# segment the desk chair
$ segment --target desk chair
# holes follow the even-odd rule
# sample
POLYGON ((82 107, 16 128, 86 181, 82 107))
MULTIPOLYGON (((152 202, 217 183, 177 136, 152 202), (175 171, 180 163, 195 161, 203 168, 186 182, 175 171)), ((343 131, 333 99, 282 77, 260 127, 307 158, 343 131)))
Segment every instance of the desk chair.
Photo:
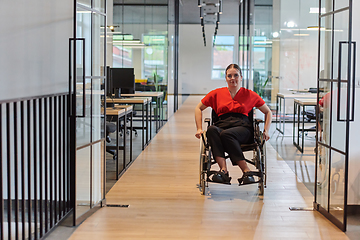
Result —
MULTIPOLYGON (((114 133, 116 130, 116 126, 115 124, 110 122, 106 122, 106 142, 110 143, 111 141, 111 139, 109 135, 110 133, 114 133)), ((106 148, 106 152, 111 153, 109 154, 113 155, 113 159, 115 160, 117 156, 116 157, 116 152, 112 150, 110 150, 106 148)))

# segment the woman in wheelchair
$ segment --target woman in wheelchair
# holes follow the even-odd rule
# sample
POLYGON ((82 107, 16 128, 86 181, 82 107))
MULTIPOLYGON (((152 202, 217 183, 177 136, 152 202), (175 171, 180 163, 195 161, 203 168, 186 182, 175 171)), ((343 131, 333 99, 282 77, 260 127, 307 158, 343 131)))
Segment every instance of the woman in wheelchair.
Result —
POLYGON ((195 108, 195 119, 197 130, 195 136, 200 139, 204 131, 202 129, 202 111, 208 107, 211 107, 218 117, 220 119, 212 125, 207 128, 206 135, 207 139, 216 162, 219 166, 220 170, 211 176, 211 181, 221 183, 230 184, 231 178, 227 169, 225 151, 229 156, 234 166, 239 166, 243 173, 242 177, 238 179, 240 184, 244 184, 255 183, 254 174, 247 165, 246 160, 240 145, 246 143, 253 141, 253 135, 252 124, 249 120, 248 113, 255 107, 265 114, 265 121, 263 135, 263 139, 267 140, 270 138, 268 133, 272 119, 272 115, 270 110, 261 97, 256 93, 251 90, 241 87, 242 75, 240 67, 236 64, 230 64, 225 71, 227 86, 213 90, 206 95, 195 108))

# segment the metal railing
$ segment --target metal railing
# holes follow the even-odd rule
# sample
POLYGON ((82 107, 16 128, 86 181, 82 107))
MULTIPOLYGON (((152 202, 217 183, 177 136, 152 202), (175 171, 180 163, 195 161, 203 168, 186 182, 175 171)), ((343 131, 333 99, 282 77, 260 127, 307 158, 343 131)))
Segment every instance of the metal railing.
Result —
POLYGON ((0 185, 2 190, 0 194, 0 240, 9 239, 39 239, 43 237, 72 210, 70 203, 70 171, 68 143, 68 94, 56 94, 58 95, 43 96, 5 101, 0 102, 0 185))

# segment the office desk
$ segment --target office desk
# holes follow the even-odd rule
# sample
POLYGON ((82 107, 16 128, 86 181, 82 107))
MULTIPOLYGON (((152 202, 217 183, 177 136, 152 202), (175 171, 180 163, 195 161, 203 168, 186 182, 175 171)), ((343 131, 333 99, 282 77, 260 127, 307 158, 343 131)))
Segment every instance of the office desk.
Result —
MULTIPOLYGON (((128 119, 130 119, 130 142, 129 147, 130 145, 130 153, 129 160, 128 162, 124 161, 124 166, 126 167, 132 162, 133 158, 132 159, 133 151, 133 137, 131 133, 132 133, 133 129, 133 106, 131 105, 116 105, 111 109, 124 109, 125 111, 125 115, 126 117, 124 121, 124 125, 126 125, 127 118, 128 119)), ((124 137, 126 136, 126 132, 124 130, 124 137)))
MULTIPOLYGON (((116 164, 115 162, 116 168, 116 181, 117 179, 118 181, 121 170, 119 170, 119 155, 118 153, 119 149, 123 150, 123 163, 124 161, 123 167, 125 167, 126 151, 126 137, 123 138, 123 146, 119 146, 119 140, 120 122, 123 117, 125 122, 126 120, 126 113, 125 109, 120 109, 106 108, 106 117, 109 118, 113 118, 109 121, 114 121, 113 117, 114 118, 115 116, 116 124, 116 142, 115 146, 106 146, 106 148, 111 150, 115 148, 116 160, 115 158, 116 164)), ((126 124, 124 124, 124 132, 128 131, 127 130, 126 124)))
POLYGON ((303 152, 304 146, 305 132, 314 131, 316 131, 316 126, 314 130, 314 128, 305 128, 305 120, 304 116, 305 108, 311 106, 317 107, 317 99, 303 99, 295 98, 294 101, 294 108, 293 129, 293 143, 302 154, 303 152), (297 114, 297 139, 295 140, 296 136, 295 125, 296 119, 295 121, 296 117, 297 114), (302 141, 300 147, 300 134, 301 132, 302 141), (302 115, 302 120, 300 121, 300 115, 301 117, 302 115), (302 126, 300 127, 300 122, 301 122, 302 126))
MULTIPOLYGON (((146 144, 147 146, 149 142, 152 138, 152 110, 151 112, 152 106, 152 97, 129 97, 127 98, 134 99, 142 99, 147 101, 145 107, 146 105, 146 144)), ((142 107, 142 112, 143 114, 144 110, 142 107)), ((134 108, 135 106, 137 104, 134 104, 134 108)), ((143 117, 142 118, 143 120, 143 117)))
POLYGON ((136 92, 133 94, 121 94, 121 96, 126 97, 149 97, 156 98, 156 108, 157 110, 155 115, 154 116, 156 123, 156 132, 158 132, 163 125, 164 116, 163 115, 163 106, 164 96, 163 92, 136 92))
POLYGON ((287 94, 279 93, 277 94, 276 103, 276 128, 280 133, 284 135, 285 129, 285 125, 286 107, 286 103, 285 105, 286 100, 290 99, 291 100, 296 98, 299 99, 303 98, 312 99, 316 99, 317 95, 312 93, 292 94, 287 94))
POLYGON ((131 98, 107 98, 107 100, 106 100, 108 104, 130 104, 133 106, 133 110, 136 105, 141 105, 142 111, 141 120, 142 124, 140 128, 132 126, 134 127, 132 128, 138 129, 142 129, 142 150, 146 149, 145 148, 149 142, 149 137, 148 139, 149 132, 150 130, 150 139, 151 137, 151 115, 150 118, 150 129, 149 126, 149 122, 148 124, 149 116, 149 103, 151 108, 151 97, 140 98, 138 97, 133 97, 131 98), (146 130, 146 143, 145 140, 145 128, 146 130), (146 127, 145 124, 145 119, 146 121, 146 127), (143 114, 146 113, 146 116, 143 114))

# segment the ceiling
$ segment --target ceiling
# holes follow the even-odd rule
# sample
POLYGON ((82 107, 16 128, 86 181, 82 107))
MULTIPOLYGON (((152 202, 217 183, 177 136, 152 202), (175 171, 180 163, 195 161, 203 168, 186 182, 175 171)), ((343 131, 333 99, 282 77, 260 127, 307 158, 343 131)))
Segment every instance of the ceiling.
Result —
MULTIPOLYGON (((169 2, 171 9, 173 6, 173 1, 167 0, 113 0, 114 4, 114 23, 120 23, 122 19, 123 19, 124 23, 143 23, 151 14, 151 19, 152 23, 166 23, 168 20, 168 16, 167 7, 169 2), (126 11, 119 10, 124 3, 126 11), (124 18, 119 17, 123 11, 124 13, 124 18)), ((200 9, 196 0, 180 0, 180 11, 179 20, 180 24, 200 24, 200 9)), ((223 12, 220 16, 220 24, 238 24, 239 18, 239 2, 244 0, 223 0, 223 12)), ((204 8, 206 12, 217 12, 219 8, 208 4, 211 3, 218 3, 218 0, 201 0, 207 4, 204 8)), ((267 7, 272 6, 272 0, 255 0, 255 5, 267 7)), ((214 24, 217 18, 210 14, 209 14, 204 17, 206 23, 214 24)), ((173 18, 173 14, 170 14, 169 19, 173 18)), ((261 21, 261 11, 259 15, 261 21)), ((264 19, 264 21, 268 21, 268 19, 264 19)))

